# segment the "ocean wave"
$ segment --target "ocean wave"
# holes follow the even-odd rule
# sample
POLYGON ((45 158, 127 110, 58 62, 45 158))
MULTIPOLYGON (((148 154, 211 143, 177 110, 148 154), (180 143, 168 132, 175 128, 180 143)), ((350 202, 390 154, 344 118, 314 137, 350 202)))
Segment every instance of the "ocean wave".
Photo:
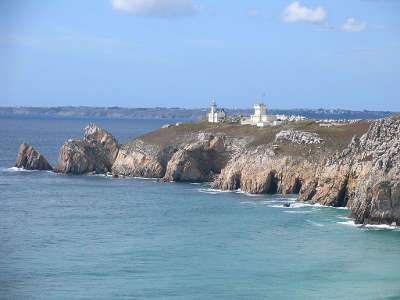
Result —
MULTIPOLYGON (((300 202, 292 202, 284 200, 280 200, 282 201, 274 201, 274 204, 268 206, 275 208, 294 209, 302 208, 307 207, 313 207, 313 205, 311 204, 300 202), (288 207, 284 206, 284 203, 288 203, 291 205, 288 207), (275 204, 278 203, 280 204, 275 204)), ((269 204, 268 201, 264 201, 265 204, 269 204)))
MULTIPOLYGON (((130 178, 144 180, 156 180, 156 178, 141 177, 127 177, 125 178, 130 178)), ((174 181, 169 181, 172 182, 174 181)))
POLYGON ((380 230, 400 230, 400 228, 398 227, 385 224, 365 224, 367 225, 363 225, 362 227, 375 229, 380 230))
POLYGON ((363 225, 359 224, 355 224, 355 222, 351 220, 347 221, 340 221, 335 223, 345 225, 349 226, 360 227, 363 225))
POLYGON ((306 222, 314 226, 319 227, 323 227, 326 226, 322 224, 311 220, 306 220, 306 222))
POLYGON ((11 168, 7 168, 3 169, 3 171, 8 172, 34 172, 38 170, 28 170, 23 168, 13 167, 9 167, 11 168))
POLYGON ((234 192, 236 193, 245 195, 251 197, 259 197, 264 195, 260 194, 253 194, 240 190, 242 189, 236 189, 238 190, 234 190, 230 192, 234 192))
POLYGON ((216 194, 225 193, 232 192, 227 190, 223 190, 208 188, 200 188, 196 190, 201 193, 212 194, 216 194))
POLYGON ((296 214, 306 214, 311 213, 314 211, 312 210, 286 210, 283 212, 287 213, 296 214))
POLYGON ((400 227, 393 226, 385 224, 365 224, 367 225, 359 224, 354 224, 356 223, 352 220, 348 220, 350 221, 346 221, 336 222, 339 224, 356 227, 361 228, 373 229, 378 230, 394 230, 399 231, 400 229, 400 227))

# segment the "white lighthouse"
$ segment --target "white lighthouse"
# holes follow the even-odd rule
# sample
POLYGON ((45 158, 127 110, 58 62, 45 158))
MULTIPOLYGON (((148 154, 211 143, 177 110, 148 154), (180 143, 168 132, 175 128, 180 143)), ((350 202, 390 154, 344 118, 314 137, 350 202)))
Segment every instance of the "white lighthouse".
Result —
POLYGON ((211 106, 211 110, 209 114, 208 112, 208 122, 212 123, 216 123, 221 122, 225 119, 226 115, 225 111, 223 109, 219 110, 217 110, 217 106, 215 101, 213 101, 211 106))

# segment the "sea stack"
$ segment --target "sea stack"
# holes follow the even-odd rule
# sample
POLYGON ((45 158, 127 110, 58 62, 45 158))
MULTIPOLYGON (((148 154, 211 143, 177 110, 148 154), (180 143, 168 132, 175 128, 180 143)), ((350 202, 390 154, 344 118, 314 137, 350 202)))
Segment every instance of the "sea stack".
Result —
POLYGON ((19 150, 16 161, 15 167, 22 168, 29 170, 51 170, 53 169, 48 162, 44 156, 37 151, 31 146, 24 142, 20 147, 19 150))
POLYGON ((85 129, 85 134, 82 140, 69 140, 61 147, 55 171, 60 173, 71 174, 103 174, 111 171, 111 168, 118 154, 119 148, 119 144, 116 140, 110 133, 91 122, 85 129))

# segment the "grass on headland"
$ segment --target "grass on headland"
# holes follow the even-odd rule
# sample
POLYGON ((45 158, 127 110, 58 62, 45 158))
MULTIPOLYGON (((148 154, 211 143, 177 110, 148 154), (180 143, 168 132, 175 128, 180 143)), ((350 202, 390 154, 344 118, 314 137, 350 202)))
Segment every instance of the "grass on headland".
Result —
POLYGON ((367 131, 370 125, 371 121, 364 120, 353 123, 348 123, 340 126, 322 127, 314 120, 309 119, 297 122, 294 122, 279 126, 272 126, 261 128, 249 125, 243 125, 236 123, 209 123, 204 119, 196 122, 181 123, 178 127, 174 125, 168 128, 162 128, 144 135, 140 139, 146 142, 163 146, 174 145, 186 140, 191 134, 194 138, 198 132, 206 132, 218 136, 224 136, 245 139, 249 147, 278 145, 275 151, 282 154, 301 155, 305 155, 314 151, 326 151, 330 152, 341 151, 350 143, 354 135, 359 137, 367 131), (284 142, 275 143, 275 135, 281 131, 290 129, 318 133, 325 143, 314 145, 301 145, 284 142))

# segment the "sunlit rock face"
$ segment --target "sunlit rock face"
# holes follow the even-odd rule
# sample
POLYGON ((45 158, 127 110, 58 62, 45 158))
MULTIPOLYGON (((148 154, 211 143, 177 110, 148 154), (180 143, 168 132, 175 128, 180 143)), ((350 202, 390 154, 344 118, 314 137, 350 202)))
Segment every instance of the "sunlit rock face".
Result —
POLYGON ((85 129, 85 134, 82 140, 69 140, 61 147, 55 171, 58 172, 68 174, 89 174, 93 173, 100 174, 110 172, 118 154, 119 148, 119 144, 113 136, 105 130, 92 123, 90 123, 85 129))
POLYGON ((23 168, 29 170, 52 170, 52 168, 44 156, 37 151, 31 146, 26 143, 24 143, 20 145, 20 146, 15 165, 16 167, 23 168))

